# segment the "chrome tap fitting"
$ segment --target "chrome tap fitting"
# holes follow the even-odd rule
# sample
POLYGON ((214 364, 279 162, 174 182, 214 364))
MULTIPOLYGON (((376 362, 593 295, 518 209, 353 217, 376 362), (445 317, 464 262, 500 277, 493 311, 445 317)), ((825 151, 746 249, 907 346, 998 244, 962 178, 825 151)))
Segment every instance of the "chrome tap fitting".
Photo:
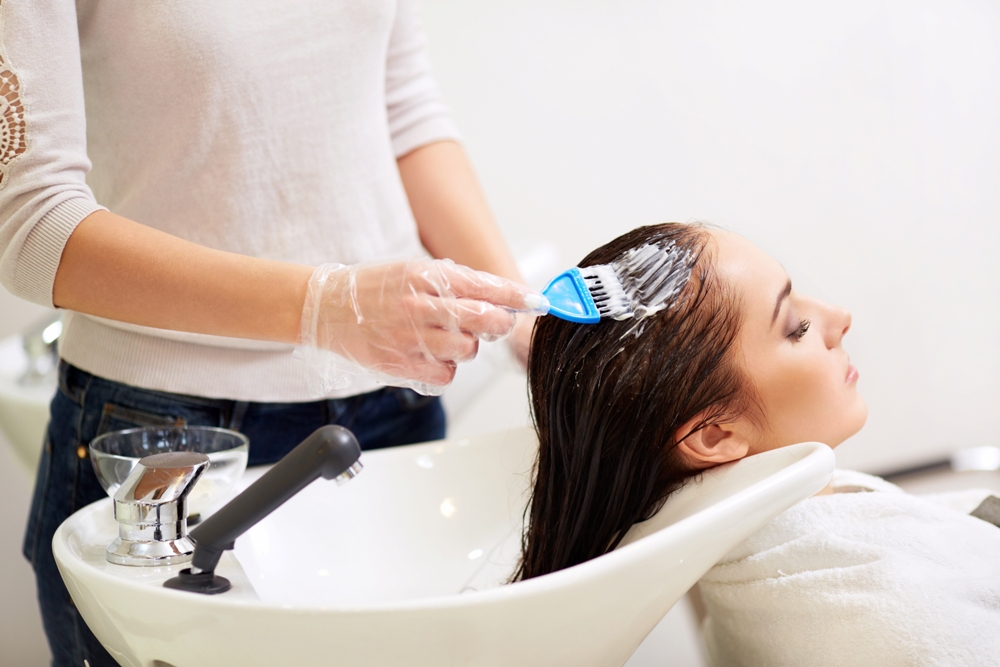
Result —
POLYGON ((187 498, 194 485, 208 467, 210 461, 206 455, 192 452, 168 452, 144 457, 139 461, 114 495, 114 515, 119 524, 119 535, 107 548, 106 559, 114 564, 137 566, 159 566, 188 562, 194 552, 194 543, 187 535, 187 498))
POLYGON ((226 578, 214 573, 224 551, 234 549, 236 539, 304 488, 319 478, 334 479, 341 485, 355 476, 362 470, 360 445, 352 432, 342 426, 328 425, 319 428, 287 454, 267 472, 210 517, 198 525, 192 532, 197 545, 191 561, 191 567, 181 570, 177 576, 164 582, 164 587, 210 595, 226 592, 232 586, 226 578))
POLYGON ((62 323, 58 314, 54 320, 51 315, 22 333, 22 344, 28 363, 24 373, 17 379, 20 386, 35 386, 51 384, 55 388, 59 360, 58 347, 58 341, 62 331, 62 323))

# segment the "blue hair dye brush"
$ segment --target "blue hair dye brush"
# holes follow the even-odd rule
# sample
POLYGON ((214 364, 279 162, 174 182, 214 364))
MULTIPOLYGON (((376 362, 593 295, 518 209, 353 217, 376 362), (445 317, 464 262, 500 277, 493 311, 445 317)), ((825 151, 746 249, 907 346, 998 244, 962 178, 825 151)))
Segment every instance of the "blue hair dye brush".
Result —
POLYGON ((587 324, 598 323, 603 316, 622 320, 632 314, 632 306, 613 267, 609 265, 597 265, 581 268, 574 267, 555 277, 545 288, 542 293, 548 298, 550 306, 549 314, 571 322, 587 324))

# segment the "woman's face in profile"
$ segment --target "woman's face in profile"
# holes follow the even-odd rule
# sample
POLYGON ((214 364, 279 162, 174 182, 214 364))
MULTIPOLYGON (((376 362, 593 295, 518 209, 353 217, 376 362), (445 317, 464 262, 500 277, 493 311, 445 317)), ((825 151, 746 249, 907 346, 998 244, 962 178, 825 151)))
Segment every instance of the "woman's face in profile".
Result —
POLYGON ((851 324, 851 314, 845 310, 797 293, 784 269, 774 259, 740 236, 722 231, 712 231, 716 248, 716 268, 720 277, 736 288, 741 301, 744 319, 739 341, 743 368, 753 382, 766 419, 761 428, 753 428, 749 454, 805 441, 817 441, 834 447, 861 429, 867 417, 867 406, 857 390, 858 374, 841 343, 851 324))

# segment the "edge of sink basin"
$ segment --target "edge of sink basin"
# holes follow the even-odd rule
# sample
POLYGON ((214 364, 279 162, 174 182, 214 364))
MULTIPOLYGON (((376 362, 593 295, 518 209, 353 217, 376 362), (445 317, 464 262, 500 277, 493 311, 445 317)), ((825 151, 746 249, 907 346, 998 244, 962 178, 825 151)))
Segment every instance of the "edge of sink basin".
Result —
MULTIPOLYGON (((620 547, 607 555, 546 576, 483 590, 451 593, 391 601, 343 605, 329 604, 280 604, 255 598, 251 595, 201 597, 197 603, 216 608, 259 607, 291 614, 354 614, 398 612, 490 604, 500 599, 537 595, 569 587, 576 581, 602 579, 638 563, 662 550, 663 542, 683 542, 700 526, 706 522, 716 522, 720 531, 739 531, 743 527, 723 525, 733 505, 752 506, 765 521, 778 514, 773 508, 777 499, 795 496, 795 502, 811 495, 825 485, 833 468, 833 451, 818 443, 804 443, 766 453, 706 472, 699 484, 710 483, 716 486, 739 470, 754 466, 762 470, 777 468, 767 479, 767 485, 758 479, 710 506, 697 509, 695 514, 676 520, 670 518, 671 503, 649 520, 633 527, 620 547)), ((54 536, 53 547, 58 561, 83 560, 87 565, 85 576, 94 578, 111 587, 125 587, 143 591, 146 595, 164 595, 174 599, 192 594, 163 588, 161 584, 181 567, 159 568, 141 581, 99 569, 70 548, 71 536, 65 536, 66 524, 62 524, 54 536)), ((416 456, 444 448, 468 447, 470 441, 452 440, 408 446, 406 451, 416 456)), ((104 499, 82 509, 78 513, 111 513, 111 499, 104 499)), ((400 448, 366 452, 365 457, 398 456, 400 448)), ((227 578, 232 572, 219 570, 227 578)), ((708 571, 709 564, 700 571, 708 571)))

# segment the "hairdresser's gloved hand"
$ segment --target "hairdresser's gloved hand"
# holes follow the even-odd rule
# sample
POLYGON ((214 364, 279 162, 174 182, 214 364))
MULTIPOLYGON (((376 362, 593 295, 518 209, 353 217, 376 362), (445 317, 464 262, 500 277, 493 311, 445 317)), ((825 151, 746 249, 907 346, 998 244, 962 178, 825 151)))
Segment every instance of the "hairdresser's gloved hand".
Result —
POLYGON ((544 297, 531 289, 508 280, 460 266, 448 260, 419 259, 389 264, 349 266, 329 264, 318 267, 310 279, 302 319, 299 354, 309 365, 310 392, 318 396, 349 385, 352 377, 365 372, 388 384, 409 387, 426 395, 439 395, 455 376, 456 364, 476 357, 479 340, 495 341, 509 335, 515 323, 514 311, 543 311, 547 303, 544 297))

